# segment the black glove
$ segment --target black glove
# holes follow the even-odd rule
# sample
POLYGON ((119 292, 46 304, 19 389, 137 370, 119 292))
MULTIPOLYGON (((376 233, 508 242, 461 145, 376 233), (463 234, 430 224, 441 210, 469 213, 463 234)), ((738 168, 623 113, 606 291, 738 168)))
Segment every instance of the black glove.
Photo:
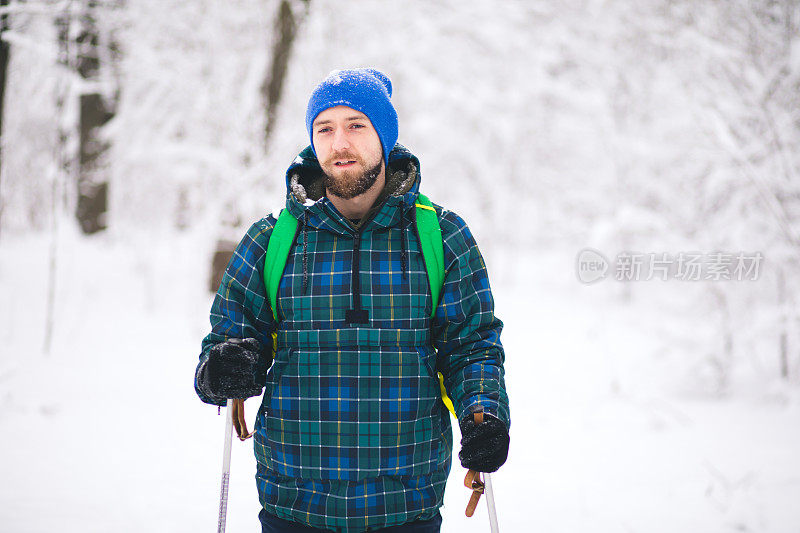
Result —
POLYGON ((489 415, 484 415, 483 423, 476 425, 473 420, 471 413, 459 423, 462 435, 461 444, 462 448, 459 454, 459 458, 464 468, 481 472, 493 472, 499 469, 506 461, 509 447, 509 435, 505 424, 493 416, 489 415))
POLYGON ((211 348, 206 364, 201 377, 203 388, 214 396, 224 398, 243 399, 260 395, 264 384, 263 373, 265 366, 262 355, 262 348, 259 342, 254 338, 242 339, 235 338, 219 344, 211 348))

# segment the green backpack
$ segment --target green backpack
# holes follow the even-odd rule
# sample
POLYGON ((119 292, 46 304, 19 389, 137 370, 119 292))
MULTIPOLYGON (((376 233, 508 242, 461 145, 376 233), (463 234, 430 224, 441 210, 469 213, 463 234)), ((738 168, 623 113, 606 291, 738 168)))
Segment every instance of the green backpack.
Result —
MULTIPOLYGON (((432 294, 432 318, 435 312, 445 277, 443 241, 440 225, 431 201, 424 194, 419 194, 416 209, 416 224, 422 253, 432 294)), ((278 322, 277 305, 278 288, 297 232, 298 220, 286 209, 282 209, 271 235, 266 252, 264 275, 264 281, 274 318, 278 322)), ((445 390, 442 373, 437 373, 443 402, 455 418, 454 407, 445 390)), ((273 350, 277 347, 277 334, 273 332, 273 350)))

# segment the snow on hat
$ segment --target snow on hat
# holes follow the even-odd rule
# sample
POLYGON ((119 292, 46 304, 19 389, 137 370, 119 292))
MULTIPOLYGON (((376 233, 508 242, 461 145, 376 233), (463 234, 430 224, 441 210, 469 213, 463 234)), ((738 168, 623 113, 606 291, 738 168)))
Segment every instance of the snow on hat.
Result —
POLYGON ((377 70, 369 68, 332 71, 313 91, 308 104, 306 116, 306 125, 314 152, 312 124, 318 115, 326 109, 340 105, 345 105, 363 113, 368 117, 376 131, 382 144, 384 160, 388 167, 388 157, 397 140, 398 134, 398 119, 397 114, 390 100, 392 93, 392 85, 389 77, 377 70))

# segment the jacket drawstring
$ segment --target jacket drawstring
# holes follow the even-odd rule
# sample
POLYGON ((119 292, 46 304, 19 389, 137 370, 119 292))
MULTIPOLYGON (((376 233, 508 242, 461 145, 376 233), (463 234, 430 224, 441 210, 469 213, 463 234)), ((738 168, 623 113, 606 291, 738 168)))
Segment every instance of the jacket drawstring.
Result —
POLYGON ((401 206, 400 220, 401 240, 401 263, 402 277, 407 279, 408 277, 407 273, 406 256, 406 248, 405 215, 405 209, 401 206))
POLYGON ((303 279, 302 294, 306 295, 307 288, 308 284, 308 271, 307 267, 308 247, 308 221, 309 215, 308 210, 304 210, 303 225, 303 257, 302 261, 303 265, 303 279))
MULTIPOLYGON (((306 295, 308 284, 308 221, 309 215, 308 210, 305 210, 302 222, 303 246, 303 277, 302 294, 306 295)), ((407 258, 406 225, 405 210, 401 209, 400 219, 401 241, 401 274, 404 279, 408 278, 407 258)))

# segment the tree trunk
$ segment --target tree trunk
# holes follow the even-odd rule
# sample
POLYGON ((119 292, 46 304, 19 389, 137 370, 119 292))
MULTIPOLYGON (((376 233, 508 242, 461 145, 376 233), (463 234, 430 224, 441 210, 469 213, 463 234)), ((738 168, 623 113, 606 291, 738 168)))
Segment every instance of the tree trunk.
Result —
MULTIPOLYGON (((271 65, 261 90, 267 112, 265 131, 265 145, 268 145, 274 126, 275 119, 278 111, 292 49, 299 25, 298 20, 292 0, 282 0, 278 12, 275 22, 274 31, 275 35, 271 59, 271 65)), ((305 10, 308 9, 309 0, 301 0, 305 10)))
MULTIPOLYGON (((307 13, 310 0, 282 0, 277 13, 274 26, 274 38, 271 56, 271 63, 265 80, 261 87, 261 95, 264 101, 266 112, 266 123, 264 133, 264 146, 268 147, 271 136, 273 132, 285 81, 292 49, 299 26, 299 18, 293 5, 300 3, 307 13)), ((219 239, 216 244, 213 256, 209 281, 209 289, 212 293, 216 291, 221 281, 228 262, 234 251, 236 243, 226 239, 219 239)))
MULTIPOLYGON (((55 164, 51 184, 50 240, 49 252, 45 328, 43 338, 43 352, 49 354, 52 344, 55 321, 55 302, 57 283, 59 222, 65 199, 63 184, 69 183, 74 167, 74 160, 68 148, 70 136, 74 130, 74 124, 67 123, 64 117, 70 88, 70 79, 61 72, 57 84, 55 108, 56 108, 55 118, 58 130, 55 158, 55 164)), ((72 11, 72 2, 64 4, 64 9, 55 20, 58 43, 58 63, 67 69, 71 69, 74 62, 74 51, 71 45, 72 11)))
POLYGON ((723 289, 716 286, 711 286, 709 291, 717 303, 717 308, 719 312, 719 328, 721 344, 719 348, 719 353, 712 354, 710 358, 710 363, 717 373, 716 378, 717 393, 724 393, 730 384, 730 379, 734 363, 734 336, 731 313, 727 296, 723 289))
MULTIPOLYGON (((106 221, 108 186, 108 179, 102 167, 102 157, 109 147, 108 143, 102 141, 100 137, 100 128, 114 116, 113 103, 108 101, 99 93, 82 93, 80 97, 78 170, 77 175, 77 192, 76 217, 84 234, 93 234, 106 228, 106 221)), ((101 65, 98 49, 101 45, 100 32, 96 20, 98 6, 96 0, 85 0, 80 21, 80 31, 76 41, 78 51, 75 68, 80 76, 86 80, 96 80, 100 77, 101 65)))
POLYGON ((786 303, 786 283, 783 269, 779 268, 777 273, 778 277, 778 285, 777 289, 778 295, 778 308, 780 316, 779 351, 779 358, 780 374, 783 379, 788 379, 789 375, 788 335, 788 311, 786 303))
MULTIPOLYGON (((7 82, 7 70, 10 52, 10 45, 3 38, 5 33, 10 27, 9 16, 5 13, 0 16, 0 192, 2 189, 2 166, 3 160, 2 147, 2 143, 4 100, 5 87, 7 82)), ((0 228, 2 225, 2 217, 4 205, 2 196, 0 194, 0 228)), ((5 7, 9 5, 10 0, 0 0, 0 8, 5 7)))
POLYGON ((101 94, 84 94, 80 95, 79 154, 79 165, 77 187, 78 194, 77 198, 76 215, 83 232, 87 234, 93 234, 106 228, 108 181, 98 170, 98 161, 100 157, 109 147, 108 143, 99 141, 99 130, 114 114, 107 110, 101 94))
POLYGON ((229 240, 221 239, 217 241, 212 260, 212 271, 209 280, 208 288, 211 293, 215 293, 218 289, 222 281, 223 275, 236 247, 236 243, 229 240))

